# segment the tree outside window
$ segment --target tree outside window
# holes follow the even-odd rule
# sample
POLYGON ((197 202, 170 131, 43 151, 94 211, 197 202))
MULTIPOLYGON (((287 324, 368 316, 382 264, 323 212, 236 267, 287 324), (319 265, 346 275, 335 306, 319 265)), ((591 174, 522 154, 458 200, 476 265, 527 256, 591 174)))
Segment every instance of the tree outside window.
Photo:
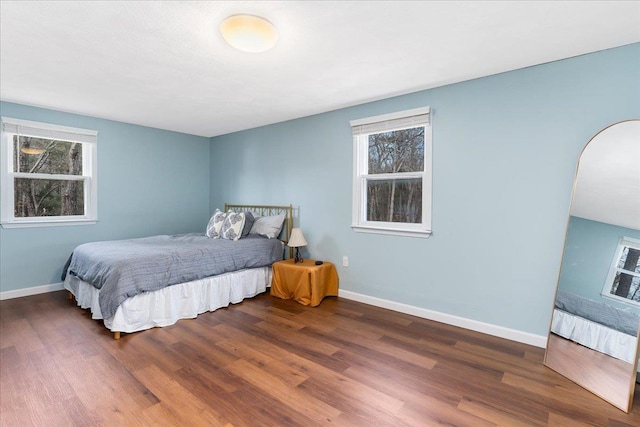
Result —
POLYGON ((624 237, 619 244, 603 291, 603 295, 623 300, 630 303, 640 305, 640 241, 632 238, 624 237))
POLYGON ((399 173, 414 172, 424 173, 424 127, 411 128, 369 135, 368 164, 368 175, 382 175, 386 179, 367 179, 367 221, 380 221, 410 223, 422 223, 422 177, 387 179, 387 176, 392 176, 399 173))
POLYGON ((14 180, 14 217, 64 216, 84 214, 84 199, 82 169, 82 144, 72 142, 30 137, 18 135, 13 135, 14 153, 14 172, 22 174, 14 180), (57 175, 70 175, 77 179, 52 179, 39 177, 42 173, 53 177, 57 175), (23 174, 32 174, 39 178, 31 178, 23 174))

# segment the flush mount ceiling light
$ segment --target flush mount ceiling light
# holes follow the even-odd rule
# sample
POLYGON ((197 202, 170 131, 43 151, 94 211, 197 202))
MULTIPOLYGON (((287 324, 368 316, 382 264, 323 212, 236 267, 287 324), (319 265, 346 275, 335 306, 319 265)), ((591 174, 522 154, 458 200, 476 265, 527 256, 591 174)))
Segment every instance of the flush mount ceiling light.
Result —
POLYGON ((224 20, 220 26, 220 30, 225 41, 234 48, 247 52, 262 52, 271 49, 276 43, 278 39, 278 31, 270 22, 263 18, 251 15, 232 15, 224 20))
POLYGON ((41 148, 23 147, 19 150, 23 153, 29 155, 38 155, 42 154, 45 150, 41 148))

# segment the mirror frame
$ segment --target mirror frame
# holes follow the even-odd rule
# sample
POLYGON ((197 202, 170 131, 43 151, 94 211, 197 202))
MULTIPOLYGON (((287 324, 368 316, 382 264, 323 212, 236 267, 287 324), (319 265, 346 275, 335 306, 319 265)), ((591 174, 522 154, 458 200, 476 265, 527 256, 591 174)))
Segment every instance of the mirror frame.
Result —
MULTIPOLYGON (((627 413, 631 410, 634 395, 640 348, 640 326, 636 338, 636 347, 634 360, 631 364, 591 349, 557 336, 552 330, 552 321, 550 319, 547 343, 543 364, 553 370, 627 413), (630 366, 626 365, 633 365, 629 373, 630 366)), ((580 161, 585 151, 594 140, 607 130, 617 125, 628 122, 640 122, 640 119, 628 119, 611 124, 600 130, 589 140, 580 153, 574 174, 574 178, 561 261, 552 307, 552 320, 558 294, 571 218, 571 214, 575 196, 580 161)))

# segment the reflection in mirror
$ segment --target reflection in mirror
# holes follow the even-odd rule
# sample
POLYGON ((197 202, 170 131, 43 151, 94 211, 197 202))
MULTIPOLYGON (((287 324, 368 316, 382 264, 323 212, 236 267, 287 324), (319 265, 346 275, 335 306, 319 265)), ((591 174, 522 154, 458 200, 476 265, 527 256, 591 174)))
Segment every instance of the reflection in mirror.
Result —
POLYGON ((640 120, 629 120, 612 125, 599 132, 587 145, 580 158, 567 232, 559 280, 544 364, 626 412, 630 411, 635 385, 638 356, 638 331, 640 324, 640 120))

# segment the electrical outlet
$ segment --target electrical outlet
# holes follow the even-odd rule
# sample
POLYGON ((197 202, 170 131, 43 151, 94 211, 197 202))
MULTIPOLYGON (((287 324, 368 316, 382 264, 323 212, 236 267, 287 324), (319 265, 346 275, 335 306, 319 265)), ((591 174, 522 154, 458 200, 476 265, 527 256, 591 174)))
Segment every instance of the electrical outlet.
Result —
POLYGON ((342 263, 343 267, 348 267, 349 265, 349 261, 347 256, 343 256, 342 263))

